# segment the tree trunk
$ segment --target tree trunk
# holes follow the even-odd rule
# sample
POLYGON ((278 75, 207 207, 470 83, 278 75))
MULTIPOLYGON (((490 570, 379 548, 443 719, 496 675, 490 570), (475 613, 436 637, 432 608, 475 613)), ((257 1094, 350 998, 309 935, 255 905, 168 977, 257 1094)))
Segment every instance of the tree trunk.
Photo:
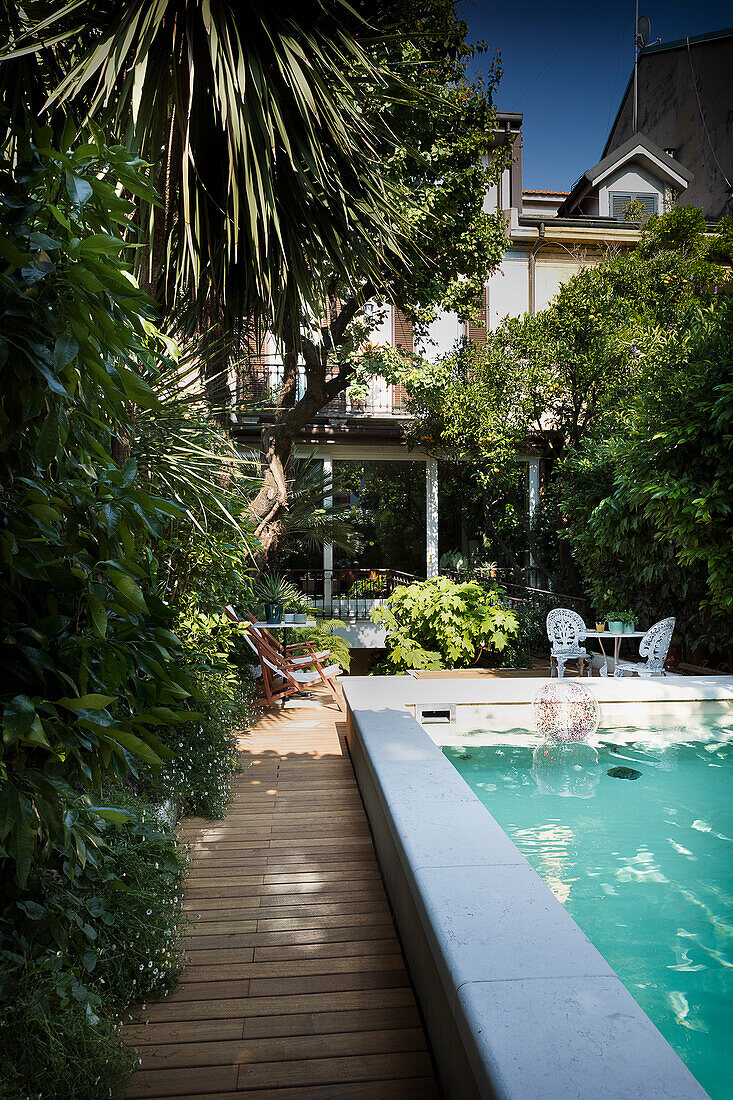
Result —
POLYGON ((287 424, 276 424, 263 427, 261 460, 262 468, 262 486, 250 508, 257 522, 256 535, 260 541, 263 550, 255 556, 260 569, 272 564, 279 551, 283 533, 283 516, 288 504, 288 490, 286 472, 287 463, 291 455, 294 433, 287 424))
POLYGON ((272 565, 281 550, 284 530, 284 518, 288 505, 287 465, 297 436, 327 404, 347 388, 353 375, 353 365, 341 365, 338 372, 330 377, 329 352, 343 343, 348 326, 375 289, 368 283, 361 291, 341 307, 336 317, 331 309, 330 322, 321 327, 321 342, 317 344, 302 335, 299 316, 285 315, 282 332, 283 348, 283 383, 276 406, 274 423, 263 426, 261 454, 263 484, 250 509, 257 524, 256 533, 263 548, 257 559, 260 568, 272 565), (301 358, 304 364, 306 386, 303 395, 298 397, 298 375, 301 358))

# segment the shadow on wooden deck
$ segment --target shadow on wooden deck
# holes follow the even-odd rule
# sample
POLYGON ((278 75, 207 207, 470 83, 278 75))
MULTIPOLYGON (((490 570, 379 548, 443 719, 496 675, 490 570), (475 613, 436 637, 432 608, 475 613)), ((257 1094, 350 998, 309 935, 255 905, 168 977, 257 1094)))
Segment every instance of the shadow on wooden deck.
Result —
POLYGON ((192 864, 183 907, 195 924, 187 943, 187 963, 179 988, 164 1000, 152 1004, 123 1033, 141 1051, 142 1065, 127 1087, 127 1097, 195 1097, 201 1100, 220 1100, 250 1094, 262 1098, 378 1100, 430 1098, 438 1095, 427 1045, 374 854, 369 830, 346 747, 340 713, 329 704, 317 709, 307 707, 265 712, 240 739, 242 770, 234 783, 230 808, 223 821, 184 820, 180 833, 190 846, 192 864))

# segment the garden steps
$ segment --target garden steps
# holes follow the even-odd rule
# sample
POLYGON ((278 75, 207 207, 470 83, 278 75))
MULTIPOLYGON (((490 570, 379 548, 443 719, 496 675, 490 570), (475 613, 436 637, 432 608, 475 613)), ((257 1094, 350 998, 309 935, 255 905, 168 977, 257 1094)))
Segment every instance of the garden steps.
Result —
POLYGON ((149 1004, 123 1032, 140 1051, 143 1064, 128 1084, 127 1097, 195 1097, 199 1100, 223 1100, 244 1095, 295 1100, 386 1100, 437 1097, 431 1060, 373 850, 369 830, 345 744, 341 715, 332 706, 267 711, 240 740, 242 770, 234 782, 230 809, 221 823, 187 818, 179 830, 192 855, 183 909, 192 923, 186 938, 187 961, 180 985, 167 999, 149 1004))

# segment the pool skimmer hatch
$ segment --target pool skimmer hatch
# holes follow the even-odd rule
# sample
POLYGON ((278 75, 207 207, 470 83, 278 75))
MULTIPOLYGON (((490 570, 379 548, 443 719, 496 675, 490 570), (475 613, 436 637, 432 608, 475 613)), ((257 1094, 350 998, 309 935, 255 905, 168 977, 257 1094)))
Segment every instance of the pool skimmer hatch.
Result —
POLYGON ((456 720, 456 704, 416 704, 416 715, 418 720, 422 725, 433 724, 455 724, 456 720))

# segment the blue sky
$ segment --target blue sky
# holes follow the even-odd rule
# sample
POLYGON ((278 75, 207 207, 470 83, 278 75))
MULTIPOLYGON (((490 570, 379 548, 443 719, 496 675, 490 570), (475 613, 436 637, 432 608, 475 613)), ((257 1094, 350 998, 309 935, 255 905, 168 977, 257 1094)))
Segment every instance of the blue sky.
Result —
MULTIPOLYGON (((499 109, 524 113, 524 188, 569 190, 576 179, 599 159, 633 66, 634 0, 546 0, 524 0, 513 7, 486 0, 458 0, 459 13, 469 24, 471 40, 485 39, 491 51, 500 50, 504 72, 495 102, 499 109)), ((640 0, 639 11, 651 20, 650 44, 659 38, 666 42, 733 26, 733 6, 729 0, 640 0)), ((488 67, 486 56, 475 63, 476 68, 488 67)))

